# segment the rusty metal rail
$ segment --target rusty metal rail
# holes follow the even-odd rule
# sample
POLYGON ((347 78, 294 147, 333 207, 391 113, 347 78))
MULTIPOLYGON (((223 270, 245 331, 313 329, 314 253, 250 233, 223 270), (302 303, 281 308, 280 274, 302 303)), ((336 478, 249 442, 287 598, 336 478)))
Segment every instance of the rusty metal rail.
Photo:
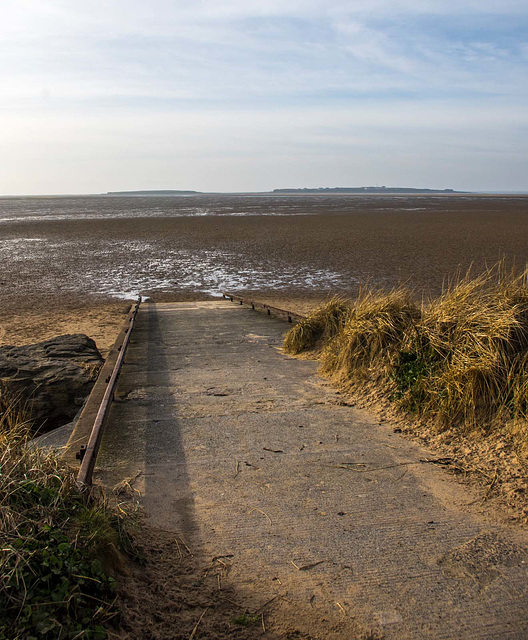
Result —
POLYGON ((262 303, 256 302, 250 299, 244 298, 228 292, 221 290, 220 291, 225 299, 228 299, 234 302, 238 302, 242 305, 250 306, 252 309, 265 311, 269 315, 273 315, 285 320, 290 323, 298 322, 307 316, 262 303))
POLYGON ((124 359, 141 301, 140 296, 133 310, 130 314, 127 320, 129 324, 122 343, 118 348, 119 353, 114 366, 112 373, 106 380, 107 385, 100 405, 96 415, 87 446, 82 446, 77 456, 81 461, 81 465, 77 477, 77 484, 82 487, 90 487, 92 484, 92 478, 97 456, 100 446, 104 429, 114 395, 115 390, 124 359))

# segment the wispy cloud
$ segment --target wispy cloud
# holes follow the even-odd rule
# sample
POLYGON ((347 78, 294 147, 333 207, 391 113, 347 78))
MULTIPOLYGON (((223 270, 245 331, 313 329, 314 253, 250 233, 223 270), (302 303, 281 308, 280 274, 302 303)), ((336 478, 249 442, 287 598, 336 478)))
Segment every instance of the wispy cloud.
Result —
MULTIPOLYGON (((188 157, 247 154, 258 164, 262 130, 270 140, 287 145, 289 158, 310 148, 311 160, 304 158, 300 165, 320 166, 320 183, 339 172, 328 158, 333 153, 366 154, 389 172, 384 153, 411 140, 417 159, 436 153, 456 166, 486 149, 492 157, 492 141, 502 162, 489 160, 489 171, 482 174, 481 186, 498 174, 514 189, 528 166, 517 150, 525 140, 528 121, 524 106, 528 97, 528 11, 524 1, 506 0, 498 6, 495 1, 390 0, 244 0, 187 2, 170 0, 74 3, 64 0, 5 0, 0 6, 0 151, 26 164, 49 144, 44 139, 57 139, 65 154, 88 154, 91 168, 105 155, 122 158, 127 136, 137 139, 139 128, 150 133, 140 143, 154 155, 153 139, 178 151, 163 153, 163 163, 178 171, 182 148, 188 157), (504 164, 504 141, 512 141, 512 162, 504 164), (446 144, 453 136, 460 144, 446 144)), ((225 167, 217 176, 232 188, 254 188, 274 180, 272 168, 260 172, 230 174, 225 167), (245 182, 235 186, 232 182, 243 174, 245 182)), ((105 175, 112 180, 123 180, 127 169, 134 180, 142 160, 129 161, 105 175)), ((32 190, 12 173, 0 190, 32 190)), ((69 178, 76 189, 87 182, 85 177, 69 178)), ((50 168, 63 151, 52 150, 50 168)), ((266 143, 266 158, 273 153, 266 143)), ((405 183, 415 182, 410 173, 405 183)), ((199 175, 198 159, 194 171, 199 175)))

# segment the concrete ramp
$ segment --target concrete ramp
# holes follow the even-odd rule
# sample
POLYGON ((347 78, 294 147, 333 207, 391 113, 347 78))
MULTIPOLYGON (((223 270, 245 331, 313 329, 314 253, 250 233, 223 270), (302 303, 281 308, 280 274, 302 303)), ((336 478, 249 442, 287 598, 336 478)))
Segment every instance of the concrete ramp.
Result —
POLYGON ((98 462, 98 477, 110 488, 126 479, 139 493, 150 524, 183 537, 190 548, 207 562, 220 557, 226 567, 225 579, 249 602, 263 603, 276 596, 270 607, 272 616, 291 617, 309 638, 360 638, 368 629, 387 639, 412 640, 526 639, 528 635, 528 537, 521 529, 491 522, 475 503, 477 497, 437 465, 419 462, 436 456, 393 433, 391 428, 340 402, 342 398, 316 375, 317 363, 286 357, 279 349, 288 324, 227 301, 144 305, 139 314, 98 462))

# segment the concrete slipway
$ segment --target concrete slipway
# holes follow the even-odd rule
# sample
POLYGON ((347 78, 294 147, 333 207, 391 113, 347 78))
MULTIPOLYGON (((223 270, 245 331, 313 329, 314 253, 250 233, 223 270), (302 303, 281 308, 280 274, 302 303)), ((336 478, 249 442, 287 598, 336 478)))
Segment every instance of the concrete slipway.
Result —
POLYGON ((436 457, 355 408, 340 405, 335 392, 316 375, 317 363, 286 357, 279 349, 287 324, 227 301, 144 305, 139 314, 98 463, 98 476, 108 487, 132 477, 150 524, 183 537, 194 553, 209 561, 220 556, 229 570, 226 578, 247 602, 261 603, 278 596, 270 607, 273 615, 294 618, 298 628, 313 638, 357 638, 369 628, 389 639, 528 639, 528 535, 520 529, 493 522, 473 504, 476 496, 438 465, 419 462, 436 457))

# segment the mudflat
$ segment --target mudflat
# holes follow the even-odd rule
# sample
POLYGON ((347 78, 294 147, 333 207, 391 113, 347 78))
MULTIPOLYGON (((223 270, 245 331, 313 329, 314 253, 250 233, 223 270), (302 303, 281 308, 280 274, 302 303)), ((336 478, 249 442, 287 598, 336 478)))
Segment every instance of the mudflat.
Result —
POLYGON ((234 632, 223 634, 216 604, 227 593, 246 611, 258 612, 252 638, 295 638, 417 640, 472 640, 525 639, 528 632, 527 533, 481 506, 486 489, 465 487, 444 470, 441 458, 416 443, 398 436, 390 423, 382 423, 348 403, 317 375, 316 362, 292 358, 279 351, 286 323, 226 301, 145 305, 141 307, 102 443, 96 475, 107 487, 139 497, 151 538, 172 533, 171 544, 164 547, 161 559, 165 574, 159 575, 160 553, 154 562, 125 583, 124 625, 132 638, 173 638, 175 627, 187 639, 201 613, 200 638, 240 637, 234 632), (210 595, 201 599, 201 609, 187 599, 195 586, 205 583, 210 595), (195 564, 191 574, 182 571, 182 548, 192 554, 195 564))
MULTIPOLYGON (((406 281, 418 296, 438 293, 446 279, 473 265, 476 271, 503 259, 522 268, 528 261, 528 196, 476 196, 471 194, 446 196, 195 196, 188 198, 24 198, 0 200, 0 259, 2 263, 0 321, 6 342, 37 339, 56 324, 71 319, 88 319, 85 309, 98 310, 118 325, 123 300, 140 293, 157 301, 205 299, 215 296, 222 287, 303 311, 334 293, 353 297, 361 284, 368 281, 385 288, 406 281)), ((98 333, 105 323, 98 314, 98 333)))

